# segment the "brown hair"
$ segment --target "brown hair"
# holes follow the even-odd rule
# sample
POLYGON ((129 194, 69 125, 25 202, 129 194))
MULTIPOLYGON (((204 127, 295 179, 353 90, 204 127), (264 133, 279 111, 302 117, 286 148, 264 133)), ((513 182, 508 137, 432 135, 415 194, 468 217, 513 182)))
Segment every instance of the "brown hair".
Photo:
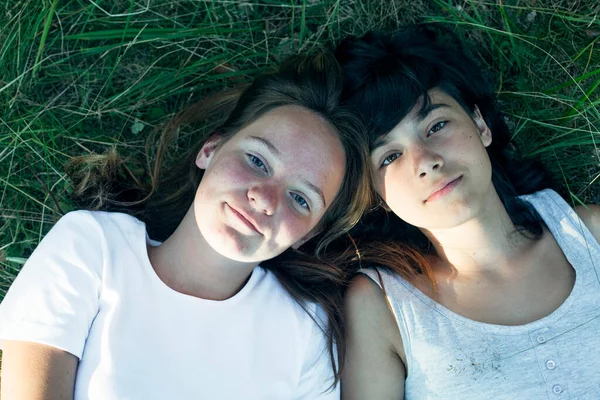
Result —
MULTIPOLYGON (((383 268, 395 273, 412 283, 422 282, 435 294, 437 286, 430 264, 421 250, 407 243, 376 235, 371 237, 363 231, 348 234, 346 238, 338 239, 333 246, 336 250, 338 263, 344 266, 350 276, 358 274, 362 268, 374 267, 379 269, 383 268)), ((382 287, 384 294, 386 290, 382 287)))
POLYGON ((151 154, 154 147, 153 140, 148 140, 146 172, 150 183, 144 184, 127 167, 124 161, 113 151, 104 156, 92 155, 74 158, 66 168, 73 183, 73 198, 79 206, 90 209, 126 212, 136 216, 146 223, 150 237, 163 241, 172 234, 191 205, 203 173, 194 162, 197 153, 210 134, 217 132, 226 140, 267 112, 281 106, 296 105, 311 111, 327 120, 336 130, 346 154, 346 170, 340 190, 317 227, 320 233, 298 250, 291 249, 260 265, 273 273, 293 298, 305 309, 307 301, 320 303, 327 317, 328 323, 326 327, 319 324, 327 337, 330 357, 337 381, 344 356, 344 330, 341 310, 344 287, 349 277, 346 271, 324 255, 323 251, 330 242, 347 232, 356 223, 371 200, 367 169, 368 161, 368 150, 361 123, 352 113, 340 105, 343 80, 341 70, 332 55, 323 53, 314 56, 296 57, 282 64, 278 71, 258 77, 250 86, 231 89, 202 100, 179 113, 163 128, 155 154, 151 154), (168 168, 164 168, 165 160, 176 143, 182 126, 197 123, 201 128, 185 156, 168 168), (337 343, 338 357, 337 368, 334 347, 337 343))

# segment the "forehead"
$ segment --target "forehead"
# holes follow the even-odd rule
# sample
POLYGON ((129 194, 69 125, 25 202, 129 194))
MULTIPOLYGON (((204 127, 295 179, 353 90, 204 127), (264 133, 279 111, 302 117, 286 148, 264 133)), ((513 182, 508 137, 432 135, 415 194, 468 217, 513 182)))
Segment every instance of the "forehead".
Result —
POLYGON ((328 121, 316 113, 298 106, 282 106, 271 110, 240 130, 236 135, 236 139, 243 140, 251 136, 266 139, 276 147, 283 154, 288 150, 293 154, 308 149, 318 152, 319 148, 311 148, 315 146, 323 146, 325 151, 342 146, 336 130, 328 121))
POLYGON ((465 112, 461 105, 451 96, 439 88, 432 88, 427 93, 427 99, 420 97, 409 111, 407 115, 402 118, 389 132, 376 138, 371 144, 370 148, 372 152, 378 148, 386 145, 394 136, 408 128, 422 123, 426 119, 428 115, 438 109, 444 109, 451 112, 465 112))
POLYGON ((244 146, 259 143, 255 138, 263 139, 273 146, 261 145, 265 150, 276 156, 280 172, 292 178, 298 178, 307 180, 317 186, 324 186, 330 179, 341 180, 345 169, 345 153, 336 129, 320 115, 299 106, 281 106, 265 114, 239 131, 233 139, 244 146))

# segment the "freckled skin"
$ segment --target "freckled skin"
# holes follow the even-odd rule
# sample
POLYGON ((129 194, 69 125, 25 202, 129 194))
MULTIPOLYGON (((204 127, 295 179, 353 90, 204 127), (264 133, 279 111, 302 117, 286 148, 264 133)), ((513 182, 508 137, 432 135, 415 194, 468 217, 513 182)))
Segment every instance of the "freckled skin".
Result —
POLYGON ((318 196, 307 188, 304 182, 308 181, 322 190, 327 206, 332 203, 341 185, 345 168, 345 153, 335 130, 319 116, 305 109, 294 106, 284 106, 271 111, 243 129, 230 139, 211 150, 211 142, 205 145, 197 162, 198 166, 206 170, 195 197, 194 206, 198 226, 202 235, 213 249, 232 260, 247 262, 259 262, 276 256, 292 246, 307 239, 326 211, 318 196), (255 222, 262 235, 245 232, 226 205, 248 213, 255 222), (262 138, 272 143, 280 154, 276 156, 265 146, 247 140, 251 136, 262 138), (299 195, 309 203, 310 211, 298 206, 291 193, 299 195), (249 155, 259 157, 267 172, 258 167, 249 159, 249 155))
POLYGON ((471 218, 480 211, 475 205, 486 204, 485 197, 492 193, 491 174, 491 164, 485 148, 491 143, 491 134, 482 118, 471 118, 453 98, 435 89, 430 92, 432 104, 442 103, 450 106, 433 110, 426 119, 420 122, 415 116, 421 105, 419 103, 386 137, 389 141, 387 145, 374 151, 371 158, 376 189, 393 212, 409 224, 426 229, 441 229, 456 226, 471 218), (445 179, 455 178, 462 176, 460 184, 445 197, 429 202, 424 202, 445 179), (384 168, 380 168, 383 158, 395 151, 402 152, 400 156, 384 168), (427 136, 433 126, 443 121, 447 122, 443 128, 427 136))

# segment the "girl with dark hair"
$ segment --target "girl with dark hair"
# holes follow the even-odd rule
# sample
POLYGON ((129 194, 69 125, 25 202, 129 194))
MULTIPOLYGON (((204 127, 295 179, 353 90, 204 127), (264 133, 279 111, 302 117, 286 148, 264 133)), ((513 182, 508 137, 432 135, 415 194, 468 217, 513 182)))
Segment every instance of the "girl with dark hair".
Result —
POLYGON ((236 89, 208 98, 179 114, 162 132, 148 188, 126 173, 127 169, 115 154, 75 159, 69 168, 78 202, 87 210, 68 213, 49 232, 27 262, 0 306, 0 343, 3 350, 2 399, 191 399, 338 399, 335 341, 343 339, 339 307, 345 272, 320 256, 326 245, 357 222, 370 195, 367 173, 368 153, 359 120, 339 105, 342 88, 342 72, 332 55, 322 54, 288 61, 277 72, 257 78, 249 87, 236 89), (181 126, 188 123, 217 124, 217 128, 200 137, 186 158, 164 173, 164 159, 181 126))
POLYGON ((345 96, 367 125, 373 181, 383 206, 361 222, 353 235, 362 272, 355 277, 346 295, 347 350, 342 380, 343 399, 498 399, 597 398, 600 394, 600 263, 600 207, 592 205, 572 209, 558 194, 549 189, 540 166, 521 157, 509 140, 509 132, 482 73, 454 36, 420 25, 389 35, 371 32, 360 39, 350 38, 342 42, 335 53, 346 75, 345 96))

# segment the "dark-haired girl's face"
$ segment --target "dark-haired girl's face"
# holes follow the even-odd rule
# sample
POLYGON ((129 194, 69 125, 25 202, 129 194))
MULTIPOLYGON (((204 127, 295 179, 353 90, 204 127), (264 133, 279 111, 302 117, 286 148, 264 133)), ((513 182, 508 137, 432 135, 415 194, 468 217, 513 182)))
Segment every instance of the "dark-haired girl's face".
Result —
POLYGON ((384 137, 371 153, 371 160, 376 190, 395 214, 409 224, 428 230, 442 229, 454 227, 477 215, 486 199, 494 190, 491 181, 491 165, 486 150, 492 139, 490 130, 477 110, 473 118, 450 96, 436 88, 429 92, 431 101, 430 106, 423 110, 419 101, 409 114, 384 137))
POLYGON ((225 257, 241 262, 259 262, 275 257, 292 246, 296 246, 308 239, 339 191, 345 173, 345 152, 335 130, 322 118, 303 108, 292 106, 283 106, 269 112, 242 129, 230 139, 222 143, 215 137, 204 145, 197 158, 197 165, 205 172, 196 194, 194 209, 199 230, 210 246, 225 257))

